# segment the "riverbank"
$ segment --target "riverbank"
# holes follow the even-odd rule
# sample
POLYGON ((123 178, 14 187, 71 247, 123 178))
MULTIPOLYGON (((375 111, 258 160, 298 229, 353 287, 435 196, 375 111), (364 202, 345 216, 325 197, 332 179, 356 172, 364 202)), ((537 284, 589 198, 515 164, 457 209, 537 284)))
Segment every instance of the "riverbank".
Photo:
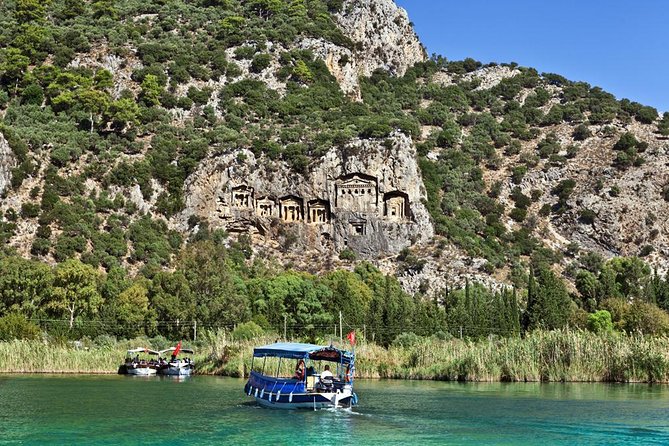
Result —
MULTIPOLYGON (((356 348, 356 378, 414 379, 486 382, 506 381, 519 382, 616 382, 669 383, 669 338, 633 336, 616 333, 599 335, 587 332, 565 330, 552 332, 535 331, 524 338, 504 338, 473 341, 456 339, 444 340, 433 338, 407 338, 403 345, 395 345, 385 348, 371 343, 361 342, 356 348)), ((115 373, 128 348, 146 344, 147 340, 133 340, 103 345, 61 344, 53 345, 39 341, 22 341, 0 342, 0 373, 115 373)), ((224 332, 209 334, 195 344, 197 372, 203 374, 242 377, 247 375, 251 365, 253 346, 274 342, 275 338, 263 338, 246 341, 234 341, 224 332)))

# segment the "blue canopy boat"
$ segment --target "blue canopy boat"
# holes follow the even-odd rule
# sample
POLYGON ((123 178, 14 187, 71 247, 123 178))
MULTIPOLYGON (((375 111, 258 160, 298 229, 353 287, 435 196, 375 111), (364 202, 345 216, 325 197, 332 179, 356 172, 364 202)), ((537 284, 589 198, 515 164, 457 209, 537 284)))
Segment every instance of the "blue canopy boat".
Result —
POLYGON ((249 379, 244 388, 245 393, 256 400, 260 405, 275 408, 296 409, 300 408, 315 409, 335 407, 351 407, 357 404, 357 396, 353 391, 354 353, 338 349, 332 346, 322 346, 298 343, 278 343, 255 348, 249 379), (291 374, 294 366, 295 373, 291 376, 286 376, 291 374))

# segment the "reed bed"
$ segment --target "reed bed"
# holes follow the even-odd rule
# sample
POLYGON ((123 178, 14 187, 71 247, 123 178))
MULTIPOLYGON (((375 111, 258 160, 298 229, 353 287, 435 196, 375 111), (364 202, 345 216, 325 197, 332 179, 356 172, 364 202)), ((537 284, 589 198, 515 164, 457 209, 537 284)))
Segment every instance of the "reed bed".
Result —
MULTIPOLYGON (((669 338, 618 334, 599 335, 587 332, 563 330, 549 332, 535 331, 523 338, 500 338, 475 341, 455 339, 449 340, 423 339, 409 346, 393 346, 386 348, 362 341, 356 348, 356 378, 416 379, 488 382, 504 381, 517 382, 630 382, 669 383, 669 338)), ((128 347, 138 345, 136 341, 126 341, 102 347, 75 348, 70 345, 50 345, 40 341, 22 341, 0 342, 0 372, 11 373, 115 373, 128 347)), ((252 352, 255 346, 274 342, 276 337, 266 337, 243 341, 235 341, 225 332, 209 332, 195 344, 197 373, 238 377, 247 376, 251 368, 252 352)))
POLYGON ((492 382, 497 381, 528 382, 546 381, 557 382, 634 382, 669 383, 669 337, 649 337, 614 334, 598 335, 587 332, 565 330, 549 332, 536 331, 523 338, 504 338, 478 341, 458 340, 443 341, 428 339, 410 347, 392 347, 385 349, 372 345, 361 345, 357 352, 357 376, 373 378, 426 379, 438 380, 492 382))
POLYGON ((125 356, 125 351, 121 348, 116 349, 104 348, 75 348, 63 345, 53 345, 38 341, 15 340, 0 343, 0 371, 6 373, 116 373, 121 362, 125 356))

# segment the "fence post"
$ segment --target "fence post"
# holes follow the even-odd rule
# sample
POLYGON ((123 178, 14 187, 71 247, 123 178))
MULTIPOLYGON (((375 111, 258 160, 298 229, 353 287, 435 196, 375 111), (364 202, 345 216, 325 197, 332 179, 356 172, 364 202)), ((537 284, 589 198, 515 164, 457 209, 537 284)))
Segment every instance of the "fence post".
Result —
POLYGON ((339 330, 340 342, 343 342, 342 327, 342 313, 343 312, 339 311, 339 330))

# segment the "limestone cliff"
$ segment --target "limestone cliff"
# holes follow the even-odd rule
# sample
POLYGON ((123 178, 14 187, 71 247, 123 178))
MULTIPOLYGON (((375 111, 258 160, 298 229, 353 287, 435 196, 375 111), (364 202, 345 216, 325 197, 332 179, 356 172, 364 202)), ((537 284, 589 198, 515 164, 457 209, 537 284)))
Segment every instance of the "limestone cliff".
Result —
POLYGON ((337 80, 343 91, 356 99, 360 99, 358 80, 361 76, 369 76, 377 69, 385 70, 400 77, 412 66, 427 59, 426 52, 416 34, 405 10, 397 6, 393 0, 345 0, 341 12, 334 15, 337 23, 342 31, 356 45, 353 50, 319 39, 306 39, 302 41, 301 46, 312 50, 316 56, 324 60, 330 71, 337 80))
POLYGON ((374 258, 380 255, 396 253, 416 242, 429 240, 434 233, 427 211, 422 203, 425 198, 425 191, 417 164, 415 150, 411 140, 398 131, 387 140, 356 140, 342 148, 333 148, 311 166, 305 176, 295 175, 286 165, 257 159, 249 151, 238 151, 206 160, 186 182, 186 209, 180 219, 183 230, 191 215, 208 222, 211 227, 225 229, 229 232, 251 233, 262 246, 278 242, 277 249, 287 249, 285 235, 292 233, 297 237, 289 243, 295 250, 314 249, 333 255, 348 247, 364 257, 374 258))
POLYGON ((419 62, 426 60, 426 53, 413 28, 405 10, 397 6, 393 0, 346 0, 340 13, 335 16, 339 25, 343 31, 360 49, 357 53, 358 71, 359 75, 368 76, 375 70, 380 68, 388 71, 395 75, 402 76, 408 68, 419 62))
POLYGON ((3 135, 0 132, 0 195, 1 197, 10 186, 11 182, 11 171, 16 165, 16 160, 12 151, 3 135))

